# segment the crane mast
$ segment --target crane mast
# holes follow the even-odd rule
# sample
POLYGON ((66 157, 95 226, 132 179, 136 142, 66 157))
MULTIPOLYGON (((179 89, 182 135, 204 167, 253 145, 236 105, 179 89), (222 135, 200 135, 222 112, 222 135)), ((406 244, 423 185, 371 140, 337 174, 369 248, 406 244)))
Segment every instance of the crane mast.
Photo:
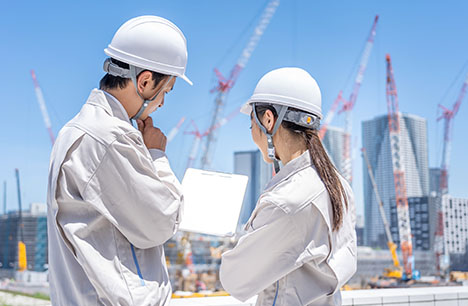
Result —
POLYGON ((224 78, 220 72, 215 68, 215 73, 218 78, 218 85, 211 92, 217 92, 214 105, 214 109, 209 129, 207 130, 211 132, 206 136, 206 139, 201 160, 201 168, 205 169, 210 166, 213 152, 217 139, 217 129, 215 127, 220 120, 223 113, 227 95, 235 84, 241 71, 245 68, 252 54, 270 22, 280 2, 279 0, 271 0, 267 5, 262 14, 261 18, 248 42, 230 73, 229 78, 224 78))
POLYGON ((386 91, 388 114, 389 136, 392 160, 392 166, 394 178, 396 205, 401 250, 403 257, 403 264, 405 273, 407 278, 411 278, 413 269, 412 239, 410 224, 410 220, 406 190, 405 174, 404 161, 401 150, 401 140, 400 117, 397 92, 390 55, 388 53, 386 57, 387 67, 387 72, 386 91))

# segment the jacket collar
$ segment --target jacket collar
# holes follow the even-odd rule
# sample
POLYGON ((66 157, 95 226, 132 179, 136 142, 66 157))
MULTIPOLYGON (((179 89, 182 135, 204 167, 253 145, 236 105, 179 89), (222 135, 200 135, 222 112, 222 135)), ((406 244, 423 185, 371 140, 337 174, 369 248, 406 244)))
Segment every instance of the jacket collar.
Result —
POLYGON ((87 104, 97 106, 102 108, 111 116, 115 117, 124 121, 131 124, 131 122, 125 109, 121 103, 113 96, 107 92, 97 89, 93 89, 87 101, 87 104))
POLYGON ((272 189, 281 182, 287 179, 294 174, 303 169, 311 166, 310 155, 308 149, 304 153, 287 163, 272 179, 265 188, 265 192, 272 189))

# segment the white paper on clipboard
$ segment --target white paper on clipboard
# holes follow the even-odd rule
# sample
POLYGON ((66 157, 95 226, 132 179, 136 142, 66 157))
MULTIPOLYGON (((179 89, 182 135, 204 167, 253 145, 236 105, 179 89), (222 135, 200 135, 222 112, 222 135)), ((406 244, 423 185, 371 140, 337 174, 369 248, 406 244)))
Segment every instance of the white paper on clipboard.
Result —
POLYGON ((239 217, 248 180, 247 176, 242 175, 221 173, 190 168, 185 173, 182 183, 184 195, 184 211, 179 230, 221 236, 229 236, 235 233, 239 217))

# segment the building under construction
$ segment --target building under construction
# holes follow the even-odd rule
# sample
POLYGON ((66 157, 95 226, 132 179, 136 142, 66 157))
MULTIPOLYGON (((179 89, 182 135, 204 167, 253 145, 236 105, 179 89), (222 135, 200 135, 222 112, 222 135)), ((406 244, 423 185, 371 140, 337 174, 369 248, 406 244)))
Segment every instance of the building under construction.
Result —
POLYGON ((20 215, 17 211, 8 213, 0 216, 0 265, 2 269, 7 269, 18 270, 18 243, 20 240, 20 235, 21 223, 23 227, 23 241, 26 245, 27 265, 27 269, 31 271, 47 271, 48 257, 47 221, 45 208, 45 204, 36 203, 32 203, 29 211, 23 212, 20 220, 20 215))

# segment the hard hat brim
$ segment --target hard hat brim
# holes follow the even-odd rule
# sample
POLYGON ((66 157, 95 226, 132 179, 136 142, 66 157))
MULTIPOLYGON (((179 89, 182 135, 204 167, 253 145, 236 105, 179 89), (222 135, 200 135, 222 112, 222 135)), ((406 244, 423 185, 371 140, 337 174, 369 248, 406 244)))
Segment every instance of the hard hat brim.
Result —
POLYGON ((185 74, 179 77, 181 78, 191 86, 193 85, 193 83, 185 74))
POLYGON ((250 115, 252 111, 252 106, 250 102, 246 102, 240 109, 240 112, 246 115, 247 115, 251 116, 250 115))

